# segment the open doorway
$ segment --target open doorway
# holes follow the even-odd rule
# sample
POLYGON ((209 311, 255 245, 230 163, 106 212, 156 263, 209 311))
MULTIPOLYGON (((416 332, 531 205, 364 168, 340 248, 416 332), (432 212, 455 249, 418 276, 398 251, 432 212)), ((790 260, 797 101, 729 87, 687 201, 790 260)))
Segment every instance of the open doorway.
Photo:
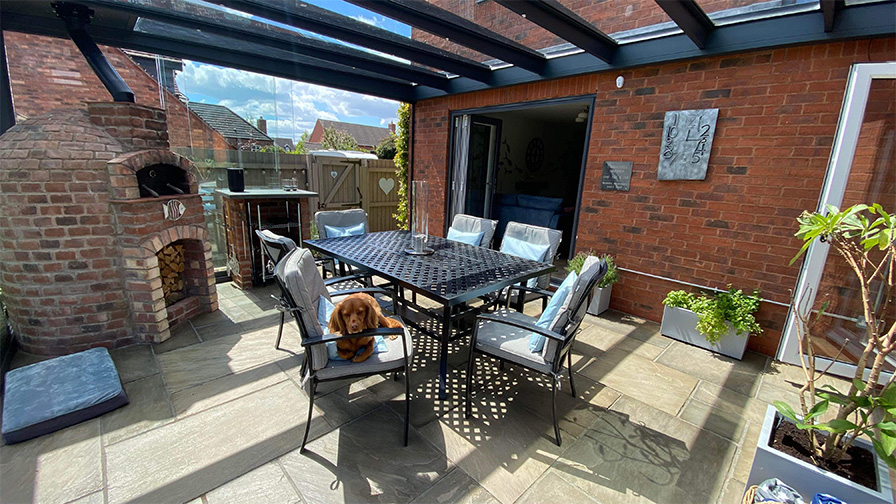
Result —
POLYGON ((452 117, 453 131, 448 224, 458 212, 499 221, 493 244, 498 247, 508 222, 515 221, 560 230, 564 233, 558 256, 566 260, 574 247, 593 104, 591 96, 453 112, 452 117))

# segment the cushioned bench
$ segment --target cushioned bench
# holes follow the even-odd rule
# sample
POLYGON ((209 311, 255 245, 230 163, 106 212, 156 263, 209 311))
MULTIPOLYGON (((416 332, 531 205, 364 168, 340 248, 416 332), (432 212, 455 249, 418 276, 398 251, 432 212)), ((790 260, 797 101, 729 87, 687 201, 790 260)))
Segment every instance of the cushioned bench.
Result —
POLYGON ((7 444, 17 443, 70 426, 128 404, 129 400, 123 388, 116 368, 106 348, 95 348, 83 352, 55 358, 10 371, 5 377, 5 392, 2 416, 2 437, 7 444))

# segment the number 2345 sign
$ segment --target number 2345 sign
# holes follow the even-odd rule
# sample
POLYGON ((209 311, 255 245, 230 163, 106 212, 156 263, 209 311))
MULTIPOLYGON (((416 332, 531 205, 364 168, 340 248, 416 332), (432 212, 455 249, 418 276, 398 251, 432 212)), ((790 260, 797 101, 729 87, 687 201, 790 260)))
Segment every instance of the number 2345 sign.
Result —
POLYGON ((718 109, 696 110, 670 111, 665 114, 658 172, 658 180, 705 180, 718 114, 718 109))

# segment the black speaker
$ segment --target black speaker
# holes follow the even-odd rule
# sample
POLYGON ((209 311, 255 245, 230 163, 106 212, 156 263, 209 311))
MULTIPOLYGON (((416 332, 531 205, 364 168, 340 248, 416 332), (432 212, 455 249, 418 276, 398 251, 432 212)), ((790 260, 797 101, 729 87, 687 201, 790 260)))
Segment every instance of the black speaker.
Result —
POLYGON ((243 169, 235 168, 227 168, 228 178, 228 187, 231 192, 244 192, 245 188, 244 177, 244 173, 243 169))

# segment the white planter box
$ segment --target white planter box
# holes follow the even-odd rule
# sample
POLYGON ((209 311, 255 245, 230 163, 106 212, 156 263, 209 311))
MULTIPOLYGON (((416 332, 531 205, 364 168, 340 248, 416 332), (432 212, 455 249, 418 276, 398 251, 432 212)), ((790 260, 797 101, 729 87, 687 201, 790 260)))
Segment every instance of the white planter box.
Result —
POLYGON ((745 351, 748 338, 745 334, 737 335, 734 329, 730 330, 728 334, 724 335, 718 343, 714 345, 709 343, 705 338, 696 328, 700 317, 692 311, 681 308, 672 308, 664 306, 661 328, 661 334, 680 341, 687 343, 724 355, 741 360, 745 351))
POLYGON ((874 454, 878 487, 877 492, 798 459, 792 457, 768 446, 774 429, 778 421, 790 421, 785 419, 781 420, 781 416, 771 404, 767 410, 750 473, 746 486, 757 485, 768 478, 777 478, 790 486, 800 493, 806 502, 810 502, 816 493, 826 493, 848 503, 892 504, 893 496, 889 470, 885 462, 879 459, 873 449, 871 443, 861 438, 854 443, 869 450, 874 454))
POLYGON ((612 292, 612 285, 604 288, 598 288, 594 289, 594 297, 587 309, 587 313, 593 315, 599 315, 608 309, 612 292))

